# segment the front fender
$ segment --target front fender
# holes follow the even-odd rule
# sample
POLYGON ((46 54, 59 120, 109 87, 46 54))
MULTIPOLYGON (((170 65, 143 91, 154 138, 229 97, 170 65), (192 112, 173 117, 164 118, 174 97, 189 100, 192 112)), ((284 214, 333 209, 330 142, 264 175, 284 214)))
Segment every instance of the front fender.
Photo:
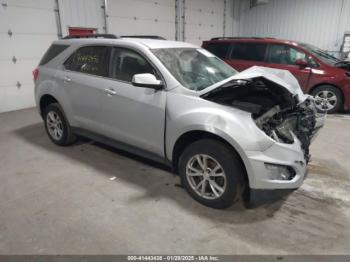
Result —
POLYGON ((273 145, 275 142, 259 129, 255 124, 249 113, 233 108, 208 101, 199 97, 173 93, 168 93, 167 103, 166 132, 165 140, 166 146, 166 154, 169 160, 172 160, 173 151, 177 140, 183 135, 192 131, 204 131, 220 137, 229 143, 238 153, 245 164, 247 169, 249 169, 249 163, 245 151, 264 151, 273 145))
POLYGON ((249 173, 252 168, 250 164, 249 160, 244 150, 239 144, 236 140, 226 133, 221 130, 211 126, 205 126, 195 125, 190 127, 185 131, 184 129, 183 132, 179 134, 179 136, 180 137, 168 135, 167 138, 169 143, 169 147, 166 148, 167 152, 168 159, 172 162, 173 153, 175 145, 178 139, 182 136, 189 132, 194 131, 201 131, 215 135, 221 138, 231 145, 232 147, 238 154, 242 160, 246 168, 248 175, 249 173))

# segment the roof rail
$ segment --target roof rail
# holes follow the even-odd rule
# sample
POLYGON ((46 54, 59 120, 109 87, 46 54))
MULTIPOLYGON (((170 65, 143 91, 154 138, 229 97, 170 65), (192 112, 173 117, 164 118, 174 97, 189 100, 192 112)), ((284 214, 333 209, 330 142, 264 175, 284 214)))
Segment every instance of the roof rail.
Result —
POLYGON ((69 35, 63 38, 64 39, 72 39, 89 38, 101 38, 114 39, 118 39, 119 37, 115 35, 111 34, 90 34, 86 35, 69 35))
POLYGON ((126 38, 134 38, 149 39, 165 40, 166 40, 166 39, 160 36, 154 35, 124 35, 119 37, 126 38))
POLYGON ((213 37, 215 38, 211 38, 211 40, 223 40, 238 39, 274 39, 276 38, 268 37, 213 37))

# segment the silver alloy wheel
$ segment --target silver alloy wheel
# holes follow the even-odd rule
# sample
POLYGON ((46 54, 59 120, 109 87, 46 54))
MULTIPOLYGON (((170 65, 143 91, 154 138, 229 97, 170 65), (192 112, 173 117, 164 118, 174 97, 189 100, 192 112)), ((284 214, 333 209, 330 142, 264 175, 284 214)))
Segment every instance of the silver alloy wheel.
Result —
POLYGON ((186 166, 186 177, 188 182, 191 187, 200 197, 211 200, 219 198, 222 196, 226 189, 226 175, 221 165, 213 158, 207 155, 203 154, 197 154, 192 157, 188 162, 186 166))
POLYGON ((337 97, 335 93, 331 91, 325 90, 323 90, 315 94, 315 104, 318 109, 325 112, 328 111, 332 110, 336 105, 337 103, 337 97))
POLYGON ((57 140, 57 141, 61 139, 63 135, 63 126, 62 121, 58 114, 56 112, 52 111, 50 111, 47 115, 46 120, 47 128, 51 137, 55 140, 57 140))

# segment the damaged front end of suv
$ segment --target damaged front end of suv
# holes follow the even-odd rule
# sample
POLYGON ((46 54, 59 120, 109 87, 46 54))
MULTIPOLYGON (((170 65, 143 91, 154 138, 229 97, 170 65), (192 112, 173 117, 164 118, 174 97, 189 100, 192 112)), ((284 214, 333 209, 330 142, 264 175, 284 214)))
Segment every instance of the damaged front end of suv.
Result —
POLYGON ((260 67, 253 67, 237 75, 230 81, 202 95, 202 98, 221 104, 239 109, 250 113, 257 127, 261 130, 268 136, 278 143, 293 144, 297 138, 301 144, 306 164, 310 159, 309 147, 312 140, 317 132, 324 124, 325 115, 317 113, 313 97, 303 94, 296 79, 287 71, 260 67))

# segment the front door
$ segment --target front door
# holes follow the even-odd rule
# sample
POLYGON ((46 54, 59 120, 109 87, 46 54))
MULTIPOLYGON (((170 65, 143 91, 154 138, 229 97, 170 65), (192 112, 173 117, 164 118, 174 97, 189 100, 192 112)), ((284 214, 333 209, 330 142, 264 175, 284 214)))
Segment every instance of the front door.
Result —
POLYGON ((301 67, 295 63, 300 59, 307 61, 307 57, 305 53, 300 50, 287 45, 277 44, 270 44, 269 48, 267 60, 268 62, 267 66, 273 68, 287 70, 291 72, 295 76, 298 81, 301 88, 306 91, 311 74, 311 67, 301 67))
POLYGON ((124 48, 113 48, 110 64, 109 83, 108 87, 102 99, 103 113, 104 111, 103 121, 105 128, 105 135, 119 141, 139 148, 159 156, 164 156, 164 137, 165 119, 166 91, 133 86, 131 82, 132 78, 135 74, 150 73, 159 76, 154 67, 140 54, 132 50, 124 48))

